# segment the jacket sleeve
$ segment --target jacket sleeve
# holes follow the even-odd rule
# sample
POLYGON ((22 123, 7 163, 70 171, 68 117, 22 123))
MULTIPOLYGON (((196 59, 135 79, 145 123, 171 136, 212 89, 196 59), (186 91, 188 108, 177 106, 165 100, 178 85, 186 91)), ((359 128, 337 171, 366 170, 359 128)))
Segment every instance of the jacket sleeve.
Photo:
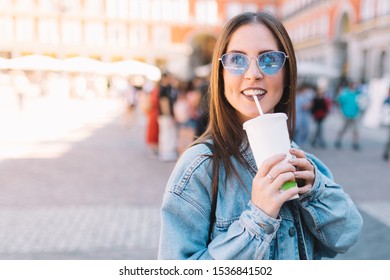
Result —
POLYGON ((162 212, 162 222, 158 258, 161 259, 262 259, 269 248, 270 243, 278 228, 281 220, 270 218, 248 201, 248 207, 241 215, 239 219, 233 222, 225 233, 220 234, 207 245, 209 221, 207 217, 202 213, 203 211, 185 199, 172 193, 167 193, 165 197, 162 212))
POLYGON ((249 201, 240 216, 232 222, 226 231, 219 234, 208 243, 211 205, 210 189, 211 185, 211 175, 208 167, 208 163, 195 160, 188 166, 179 162, 168 181, 167 188, 163 200, 161 215, 161 229, 158 259, 262 259, 268 250, 270 243, 282 220, 269 217, 249 201))
POLYGON ((332 175, 328 168, 318 159, 312 155, 307 154, 307 157, 311 162, 315 168, 315 179, 313 189, 308 193, 300 197, 299 201, 304 222, 309 230, 316 238, 320 242, 315 253, 315 258, 328 257, 333 257, 338 253, 344 253, 357 242, 362 228, 363 222, 362 218, 357 208, 351 199, 344 191, 342 187, 334 182, 332 175))

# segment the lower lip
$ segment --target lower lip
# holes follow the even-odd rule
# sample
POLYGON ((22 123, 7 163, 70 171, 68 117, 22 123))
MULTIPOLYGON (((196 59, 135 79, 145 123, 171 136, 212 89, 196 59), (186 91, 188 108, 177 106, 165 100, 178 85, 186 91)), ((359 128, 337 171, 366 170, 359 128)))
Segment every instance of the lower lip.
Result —
POLYGON ((254 96, 257 98, 258 98, 259 101, 264 98, 265 94, 258 95, 245 95, 245 94, 243 95, 251 101, 254 102, 254 96))

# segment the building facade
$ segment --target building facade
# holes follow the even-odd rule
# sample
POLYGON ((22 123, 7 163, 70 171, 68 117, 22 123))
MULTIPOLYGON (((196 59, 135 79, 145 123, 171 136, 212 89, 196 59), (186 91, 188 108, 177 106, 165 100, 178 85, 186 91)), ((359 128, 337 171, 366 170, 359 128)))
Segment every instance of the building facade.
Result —
POLYGON ((66 58, 76 56, 86 56, 104 61, 116 61, 124 59, 135 59, 153 64, 183 74, 187 78, 191 76, 191 69, 195 67, 209 62, 216 38, 222 24, 237 13, 244 11, 254 11, 261 9, 276 10, 275 1, 246 0, 242 1, 216 0, 0 0, 0 29, 3 33, 0 37, 0 57, 10 58, 31 54, 41 54, 59 58, 66 58))
POLYGON ((332 78, 345 79, 350 79, 355 81, 366 82, 374 78, 382 78, 390 74, 390 1, 386 0, 301 0, 293 1, 283 0, 280 4, 280 15, 294 42, 299 63, 311 62, 327 69, 334 69, 336 75, 329 74, 332 78))
POLYGON ((42 54, 60 58, 66 58, 76 56, 86 56, 104 61, 116 61, 126 59, 135 59, 166 68, 186 79, 190 78, 194 73, 193 69, 210 62, 216 38, 223 24, 234 15, 244 11, 268 10, 281 18, 293 39, 302 76, 313 74, 321 75, 312 69, 314 67, 333 79, 349 78, 361 81, 382 77, 390 72, 390 0, 186 0, 0 0, 0 57, 10 58, 31 54, 42 54), (303 64, 312 67, 303 72, 303 64))

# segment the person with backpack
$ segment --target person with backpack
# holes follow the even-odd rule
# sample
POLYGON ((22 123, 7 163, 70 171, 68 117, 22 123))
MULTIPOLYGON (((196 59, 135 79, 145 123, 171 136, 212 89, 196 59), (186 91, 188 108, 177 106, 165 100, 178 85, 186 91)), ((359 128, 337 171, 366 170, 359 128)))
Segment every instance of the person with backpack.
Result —
POLYGON ((326 143, 324 139, 323 130, 323 125, 324 121, 328 114, 330 110, 330 102, 325 96, 325 91, 317 88, 316 90, 316 94, 312 101, 311 112, 315 125, 315 130, 311 142, 311 147, 317 147, 318 144, 322 148, 326 148, 326 143))
POLYGON ((337 134, 335 143, 335 147, 339 150, 342 146, 342 139, 344 135, 348 129, 352 129, 352 149, 356 151, 360 151, 359 138, 359 130, 358 128, 359 124, 358 122, 361 115, 361 110, 359 104, 359 99, 360 91, 357 86, 357 82, 349 82, 347 86, 342 89, 339 95, 336 99, 336 101, 340 108, 343 119, 343 124, 337 134))

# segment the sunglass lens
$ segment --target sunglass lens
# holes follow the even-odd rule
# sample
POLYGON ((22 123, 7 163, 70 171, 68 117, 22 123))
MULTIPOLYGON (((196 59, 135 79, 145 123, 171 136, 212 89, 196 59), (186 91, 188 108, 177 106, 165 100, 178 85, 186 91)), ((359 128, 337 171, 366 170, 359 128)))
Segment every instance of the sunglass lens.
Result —
POLYGON ((248 67, 248 58, 244 55, 236 53, 231 53, 227 54, 224 54, 221 58, 222 63, 225 69, 234 75, 240 75, 244 74, 248 67))
POLYGON ((268 52, 261 54, 258 59, 258 64, 260 68, 265 74, 269 75, 273 75, 277 73, 283 66, 285 62, 286 57, 284 53, 282 52, 268 52))

